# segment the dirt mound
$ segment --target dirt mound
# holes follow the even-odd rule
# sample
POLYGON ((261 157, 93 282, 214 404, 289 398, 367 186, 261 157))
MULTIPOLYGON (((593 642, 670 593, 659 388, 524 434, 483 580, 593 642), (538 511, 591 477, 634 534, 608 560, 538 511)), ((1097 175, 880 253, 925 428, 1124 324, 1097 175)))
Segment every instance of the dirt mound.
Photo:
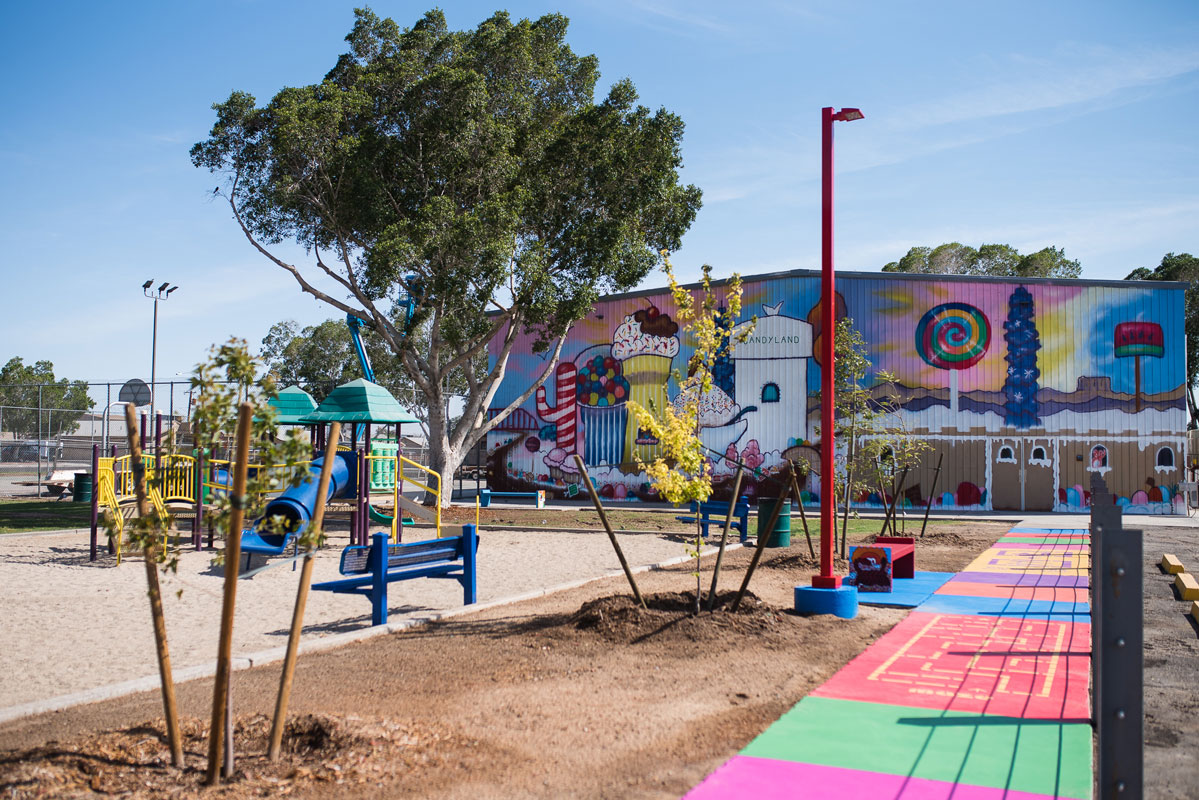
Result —
POLYGON ((569 624, 577 631, 596 634, 611 642, 636 643, 652 638, 659 642, 725 640, 731 635, 757 635, 779 631, 785 625, 793 624, 795 617, 765 603, 748 591, 736 612, 729 611, 736 594, 735 590, 719 593, 715 611, 706 611, 707 598, 705 594, 703 611, 698 615, 693 614, 695 594, 691 592, 674 592, 645 595, 646 608, 639 607, 631 595, 612 595, 584 603, 577 612, 569 617, 569 624))
POLYGON ((923 537, 916 537, 916 545, 926 545, 952 547, 971 547, 977 544, 977 540, 973 540, 957 532, 950 530, 943 530, 929 529, 923 537))
MULTIPOLYGON (((392 778, 412 771, 431 760, 434 746, 447 738, 441 733, 404 724, 345 717, 306 715, 292 719, 286 726, 280 760, 272 764, 266 757, 271 720, 262 714, 238 719, 234 731, 236 769, 230 782, 223 783, 222 798, 239 798, 269 795, 305 794, 305 788, 321 784, 359 784, 392 778)), ((17 799, 38 797, 79 798, 108 794, 132 798, 172 797, 195 798, 202 796, 207 752, 207 723, 185 718, 181 721, 186 767, 173 769, 161 720, 101 734, 70 744, 52 742, 43 747, 0 755, 0 796, 17 799)))

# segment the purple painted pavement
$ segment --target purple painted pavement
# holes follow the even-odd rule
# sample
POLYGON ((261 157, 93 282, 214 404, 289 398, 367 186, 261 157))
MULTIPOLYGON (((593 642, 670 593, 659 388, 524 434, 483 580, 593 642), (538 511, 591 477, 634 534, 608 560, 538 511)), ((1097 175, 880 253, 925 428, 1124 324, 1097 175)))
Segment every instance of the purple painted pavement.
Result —
POLYGON ((985 583, 1006 586, 1052 586, 1085 587, 1089 586, 1089 577, 1084 575, 1025 574, 1000 572, 971 572, 960 572, 951 582, 958 581, 976 583, 985 583))
POLYGON ((1051 796, 1047 795, 945 782, 912 777, 738 755, 731 759, 685 796, 685 800, 728 800, 732 798, 752 798, 756 800, 927 800, 1050 800, 1051 796))

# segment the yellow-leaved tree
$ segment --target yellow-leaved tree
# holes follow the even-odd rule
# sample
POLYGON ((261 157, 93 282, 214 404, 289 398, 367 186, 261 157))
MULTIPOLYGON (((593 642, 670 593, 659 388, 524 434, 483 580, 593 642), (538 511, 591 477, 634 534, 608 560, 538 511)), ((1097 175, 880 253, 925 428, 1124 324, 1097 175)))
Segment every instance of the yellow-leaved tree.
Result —
MULTIPOLYGON (((723 297, 718 297, 711 287, 711 266, 703 265, 701 287, 695 292, 679 285, 665 251, 663 263, 676 309, 674 317, 687 342, 694 347, 685 376, 676 370, 674 376, 680 390, 675 402, 661 408, 647 407, 630 400, 628 406, 640 426, 658 439, 661 455, 647 465, 636 455, 638 466, 645 470, 653 487, 662 498, 671 503, 705 502, 712 495, 712 461, 700 437, 699 410, 702 398, 713 390, 713 368, 719 359, 731 357, 734 347, 749 335, 757 319, 742 327, 736 336, 731 333, 733 324, 741 312, 742 285, 739 274, 734 274, 725 286, 723 297)), ((703 541, 700 519, 703 514, 697 513, 695 536, 687 552, 695 560, 696 592, 693 612, 699 614, 702 595, 700 563, 703 541)))

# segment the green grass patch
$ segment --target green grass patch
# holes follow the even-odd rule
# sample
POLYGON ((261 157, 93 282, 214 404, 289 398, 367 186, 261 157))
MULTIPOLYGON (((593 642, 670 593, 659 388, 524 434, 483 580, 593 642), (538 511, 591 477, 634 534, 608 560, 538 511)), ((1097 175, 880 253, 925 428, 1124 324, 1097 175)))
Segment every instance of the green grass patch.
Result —
POLYGON ((90 503, 76 503, 69 500, 59 501, 54 500, 12 501, 0 501, 0 534, 91 527, 90 503))

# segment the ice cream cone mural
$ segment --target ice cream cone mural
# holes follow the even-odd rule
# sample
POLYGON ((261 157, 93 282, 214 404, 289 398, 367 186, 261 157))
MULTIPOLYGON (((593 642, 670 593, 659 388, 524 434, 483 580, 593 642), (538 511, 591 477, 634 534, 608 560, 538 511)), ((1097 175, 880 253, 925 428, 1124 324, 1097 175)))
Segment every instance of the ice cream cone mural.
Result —
POLYGON ((624 437, 628 416, 626 403, 630 395, 630 384, 622 372, 622 363, 611 356, 596 355, 581 363, 576 380, 576 396, 583 428, 584 461, 589 467, 604 463, 617 466, 623 461, 624 437))
MULTIPOLYGON (((667 387, 673 360, 679 351, 678 324, 653 305, 625 317, 614 333, 611 357, 622 362, 624 375, 628 382, 630 399, 645 408, 660 414, 669 402, 667 387)), ((625 457, 631 461, 635 453, 645 463, 658 457, 660 448, 657 439, 639 427, 634 416, 630 416, 627 422, 624 446, 625 457)))

